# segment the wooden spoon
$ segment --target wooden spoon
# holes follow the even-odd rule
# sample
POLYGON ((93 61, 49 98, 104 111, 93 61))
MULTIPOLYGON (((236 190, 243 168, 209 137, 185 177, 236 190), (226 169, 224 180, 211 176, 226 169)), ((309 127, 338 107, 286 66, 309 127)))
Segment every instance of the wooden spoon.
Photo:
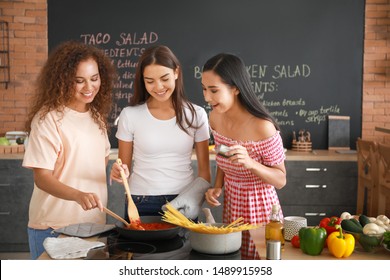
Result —
POLYGON ((130 227, 130 224, 124 219, 123 218, 112 211, 105 207, 103 207, 104 212, 116 219, 120 221, 124 224, 127 226, 125 227, 130 227))
MULTIPOLYGON (((146 230, 139 224, 141 223, 139 215, 138 210, 132 199, 131 195, 130 190, 126 176, 123 170, 121 170, 120 173, 123 183, 126 193, 128 200, 128 214, 130 222, 130 227, 135 228, 133 229, 146 230)), ((119 157, 116 161, 120 166, 122 165, 122 161, 119 157)))

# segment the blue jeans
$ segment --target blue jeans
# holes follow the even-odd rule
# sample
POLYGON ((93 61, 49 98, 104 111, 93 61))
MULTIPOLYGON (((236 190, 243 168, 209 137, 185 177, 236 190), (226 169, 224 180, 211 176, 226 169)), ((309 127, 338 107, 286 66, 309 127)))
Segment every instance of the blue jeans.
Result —
MULTIPOLYGON (((173 200, 177 195, 170 195, 148 196, 144 196, 132 195, 132 198, 138 210, 140 216, 160 216, 163 211, 161 207, 169 201, 173 200)), ((124 216, 125 220, 129 221, 127 210, 127 206, 128 206, 127 200, 126 199, 125 206, 125 212, 124 216)))
POLYGON ((31 258, 34 260, 38 258, 45 250, 43 246, 43 241, 48 237, 58 237, 60 233, 55 233, 52 228, 51 228, 44 230, 33 229, 28 227, 27 231, 28 235, 30 252, 31 258))

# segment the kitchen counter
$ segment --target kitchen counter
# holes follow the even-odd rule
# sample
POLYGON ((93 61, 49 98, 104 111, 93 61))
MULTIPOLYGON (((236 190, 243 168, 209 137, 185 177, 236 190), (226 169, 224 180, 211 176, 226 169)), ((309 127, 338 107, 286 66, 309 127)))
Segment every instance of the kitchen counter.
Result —
MULTIPOLYGON (((333 150, 314 150, 310 152, 303 152, 288 150, 286 153, 286 160, 289 161, 357 161, 357 155, 355 150, 339 150, 341 151, 333 150)), ((23 159, 24 153, 18 153, 16 154, 0 154, 0 160, 5 159, 19 159, 19 160, 23 159)), ((118 149, 112 149, 109 158, 111 160, 115 160, 118 155, 118 149)), ((210 153, 210 160, 215 160, 215 154, 212 150, 210 153)), ((196 156, 194 152, 191 159, 196 161, 196 156)))
MULTIPOLYGON (((294 248, 290 242, 286 242, 281 256, 283 260, 337 260, 328 250, 327 248, 324 248, 321 254, 317 256, 311 256, 303 253, 300 249, 294 248)), ((390 252, 385 250, 383 247, 379 248, 377 252, 373 253, 364 252, 360 245, 356 243, 355 250, 350 257, 341 260, 390 260, 390 252)), ((266 260, 266 249, 264 239, 264 227, 257 228, 259 229, 250 230, 250 234, 254 240, 256 247, 259 253, 262 260, 266 260)), ((39 260, 49 260, 51 259, 45 251, 39 258, 39 260)), ((85 238, 85 240, 94 241, 98 240, 104 242, 104 238, 99 239, 96 235, 95 237, 85 238)), ((128 253, 129 260, 132 256, 132 253, 128 253)), ((187 250, 189 248, 183 248, 183 250, 187 250)), ((175 256, 171 254, 173 260, 175 256)), ((150 259, 158 259, 158 257, 152 258, 150 259)), ((189 247, 189 244, 185 245, 189 247)))
POLYGON ((289 161, 346 161, 357 162, 357 155, 356 150, 314 150, 310 152, 303 152, 288 150, 286 153, 286 160, 289 161))
MULTIPOLYGON (((327 248, 324 248, 321 254, 317 256, 313 256, 305 254, 298 248, 294 248, 290 242, 286 241, 281 256, 282 260, 338 260, 337 258, 332 255, 327 248)), ((377 252, 373 253, 366 252, 361 248, 360 244, 355 244, 355 249, 351 256, 347 258, 338 259, 340 260, 390 260, 390 252, 385 250, 383 247, 379 248, 377 252)), ((266 259, 266 249, 264 233, 264 227, 257 228, 259 229, 250 230, 250 233, 254 241, 256 248, 260 255, 261 259, 266 259)))
MULTIPOLYGON (((314 150, 310 152, 301 152, 297 151, 287 150, 286 155, 286 160, 289 161, 353 161, 357 161, 357 154, 355 150, 314 150)), ((117 159, 117 149, 113 149, 109 159, 117 159)), ((210 160, 215 160, 215 152, 210 150, 210 160)), ((192 160, 196 160, 196 155, 197 154, 193 153, 192 160)))

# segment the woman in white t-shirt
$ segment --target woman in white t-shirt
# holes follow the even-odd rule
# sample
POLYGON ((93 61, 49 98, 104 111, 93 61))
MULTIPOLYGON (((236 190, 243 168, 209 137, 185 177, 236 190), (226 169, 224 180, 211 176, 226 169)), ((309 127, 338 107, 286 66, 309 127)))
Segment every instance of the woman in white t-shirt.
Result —
POLYGON ((52 230, 73 224, 89 222, 102 224, 106 224, 106 215, 102 211, 107 202, 106 166, 110 149, 110 145, 107 134, 107 117, 111 109, 112 87, 115 76, 115 69, 112 65, 111 60, 105 56, 101 50, 83 43, 70 41, 62 43, 51 53, 38 78, 36 91, 26 125, 27 129, 30 133, 22 166, 32 169, 34 174, 34 187, 30 203, 29 212, 28 232, 30 252, 32 259, 38 258, 44 251, 43 243, 45 238, 56 236, 52 230))
MULTIPOLYGON (((151 47, 145 51, 138 62, 134 84, 134 95, 131 100, 130 106, 123 109, 119 118, 117 134, 119 147, 118 156, 122 161, 122 167, 115 163, 111 171, 111 178, 118 182, 122 182, 120 175, 121 168, 125 171, 126 177, 130 175, 129 184, 133 199, 141 216, 159 215, 161 208, 167 201, 171 201, 175 207, 180 208, 184 214, 192 218, 197 218, 199 208, 204 199, 204 191, 210 187, 210 171, 208 146, 210 134, 207 115, 203 108, 189 102, 184 93, 182 70, 179 60, 168 47, 159 45, 151 47), (191 164, 191 156, 194 147, 198 165, 198 173, 194 174, 191 164), (172 201, 178 195, 177 199, 172 201)), ((124 214, 127 218, 127 210, 124 214)))

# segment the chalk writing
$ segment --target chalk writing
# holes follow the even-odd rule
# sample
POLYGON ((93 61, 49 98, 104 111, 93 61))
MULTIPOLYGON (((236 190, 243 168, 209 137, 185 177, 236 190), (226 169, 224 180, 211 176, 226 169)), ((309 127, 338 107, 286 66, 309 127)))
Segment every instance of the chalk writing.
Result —
MULTIPOLYGON (((145 45, 152 44, 158 41, 158 34, 155 32, 123 32, 118 35, 119 39, 115 40, 115 46, 141 45, 145 45)), ((106 44, 110 43, 112 36, 108 33, 101 33, 99 32, 94 34, 80 34, 80 37, 85 44, 95 45, 99 45, 106 44)))
POLYGON ((128 106, 133 95, 135 74, 135 71, 138 64, 138 59, 149 45, 154 44, 160 39, 158 33, 152 31, 150 32, 121 32, 117 34, 113 34, 100 32, 94 33, 86 33, 80 34, 80 39, 86 44, 95 45, 101 48, 105 55, 111 58, 118 71, 118 79, 113 86, 114 90, 113 92, 114 106, 110 114, 109 119, 110 127, 114 127, 117 119, 121 111, 124 107, 128 106))
MULTIPOLYGON (((118 101, 122 100, 126 101, 125 106, 127 106, 130 102, 130 100, 133 95, 133 93, 132 92, 128 92, 120 90, 118 92, 118 90, 114 92, 114 99, 118 101)), ((117 116, 113 117, 116 118, 116 117, 117 116)))
POLYGON ((109 43, 111 39, 111 35, 107 33, 98 33, 96 34, 81 34, 80 37, 83 41, 85 44, 96 45, 107 44, 109 43))
POLYGON ((118 46, 129 45, 143 45, 152 44, 158 41, 158 34, 154 32, 150 32, 150 33, 146 32, 140 33, 135 32, 133 33, 120 33, 119 38, 120 36, 120 40, 118 40, 114 43, 118 46))
POLYGON ((303 65, 275 65, 273 69, 274 70, 274 74, 272 76, 273 79, 290 78, 294 78, 301 77, 306 78, 310 76, 310 69, 309 65, 305 64, 301 64, 303 65))
POLYGON ((126 60, 118 59, 116 65, 117 63, 117 67, 118 69, 125 68, 136 68, 136 67, 138 63, 137 61, 133 61, 130 59, 124 59, 126 60))
MULTIPOLYGON (((277 64, 279 65, 266 65, 254 64, 246 65, 246 68, 251 78, 251 83, 258 98, 269 111, 281 127, 285 126, 289 127, 293 127, 297 121, 319 125, 327 120, 328 114, 340 114, 340 108, 338 104, 327 106, 320 106, 320 108, 311 108, 306 99, 299 97, 295 99, 289 98, 284 98, 279 94, 287 94, 285 89, 279 93, 279 87, 278 80, 285 79, 308 79, 312 73, 311 67, 304 62, 303 64, 289 65, 277 64)), ((194 79, 201 79, 201 66, 194 66, 194 79)))
POLYGON ((132 89, 133 87, 133 81, 128 82, 130 83, 125 83, 123 80, 119 80, 114 84, 114 88, 123 89, 132 89))
MULTIPOLYGON (((116 103, 114 103, 110 116, 110 119, 115 120, 122 110, 122 107, 120 106, 116 103)), ((111 125, 113 125, 113 122, 110 122, 111 125)))
POLYGON ((105 54, 106 55, 111 58, 125 58, 133 56, 137 57, 141 56, 145 49, 146 48, 133 47, 131 48, 111 48, 105 49, 103 50, 105 54))
POLYGON ((265 77, 268 66, 269 65, 265 65, 251 64, 253 65, 246 66, 246 68, 251 78, 263 78, 265 77))
POLYGON ((315 123, 319 124, 322 122, 326 121, 326 117, 331 113, 332 114, 340 114, 340 110, 339 105, 335 104, 337 105, 332 105, 328 107, 321 106, 319 109, 306 110, 302 109, 297 112, 296 114, 300 116, 305 117, 305 122, 308 123, 315 123))
MULTIPOLYGON (((118 107, 112 111, 111 119, 116 120, 121 108, 127 107, 135 89, 135 72, 139 58, 149 46, 159 44, 167 45, 177 54, 182 65, 185 91, 189 100, 201 106, 205 103, 201 88, 201 67, 206 60, 213 55, 221 52, 234 53, 243 58, 258 100, 266 107, 281 126, 283 141, 287 149, 291 144, 291 133, 283 130, 297 131, 302 128, 313 133, 313 148, 328 148, 327 115, 351 115, 351 144, 361 131, 361 99, 362 60, 355 57, 362 57, 364 45, 364 0, 346 1, 326 1, 316 0, 290 1, 248 1, 248 5, 241 5, 240 1, 213 0, 213 6, 207 1, 186 1, 174 0, 174 5, 168 9, 173 16, 168 16, 165 10, 168 6, 161 1, 80 1, 72 0, 62 1, 48 0, 48 19, 50 24, 49 49, 66 39, 78 39, 87 44, 99 46, 113 61, 113 65, 118 69, 120 79, 116 81, 113 93, 114 102, 118 107), (224 16, 216 18, 222 6, 224 16), (93 10, 94 17, 85 16, 93 10), (284 8, 279 10, 281 3, 284 8)), ((110 139, 114 147, 117 142, 114 129, 110 139)))
MULTIPOLYGON (((253 63, 246 66, 254 90, 258 98, 269 111, 281 127, 294 127, 298 122, 303 123, 310 123, 318 125, 326 121, 329 114, 340 114, 340 110, 339 105, 321 106, 318 108, 310 108, 310 104, 302 97, 292 98, 288 98, 279 95, 286 95, 286 89, 281 89, 278 82, 279 80, 305 79, 309 78, 312 73, 311 67, 306 63, 291 65, 289 64, 265 65, 253 63)), ((138 59, 149 45, 157 42, 159 37, 157 33, 153 32, 123 32, 115 36, 109 33, 81 34, 80 37, 86 44, 102 45, 102 49, 105 54, 112 59, 120 75, 117 82, 113 85, 115 90, 113 94, 114 101, 114 107, 110 116, 110 126, 114 126, 122 109, 128 105, 133 95, 133 91, 135 72, 138 63, 138 59)), ((193 77, 197 80, 201 79, 202 73, 202 67, 197 65, 193 67, 193 77)), ((209 112, 212 108, 205 106, 206 111, 209 112)))
POLYGON ((252 85, 254 89, 255 93, 271 93, 277 91, 278 87, 277 83, 276 82, 262 81, 252 81, 252 85))

